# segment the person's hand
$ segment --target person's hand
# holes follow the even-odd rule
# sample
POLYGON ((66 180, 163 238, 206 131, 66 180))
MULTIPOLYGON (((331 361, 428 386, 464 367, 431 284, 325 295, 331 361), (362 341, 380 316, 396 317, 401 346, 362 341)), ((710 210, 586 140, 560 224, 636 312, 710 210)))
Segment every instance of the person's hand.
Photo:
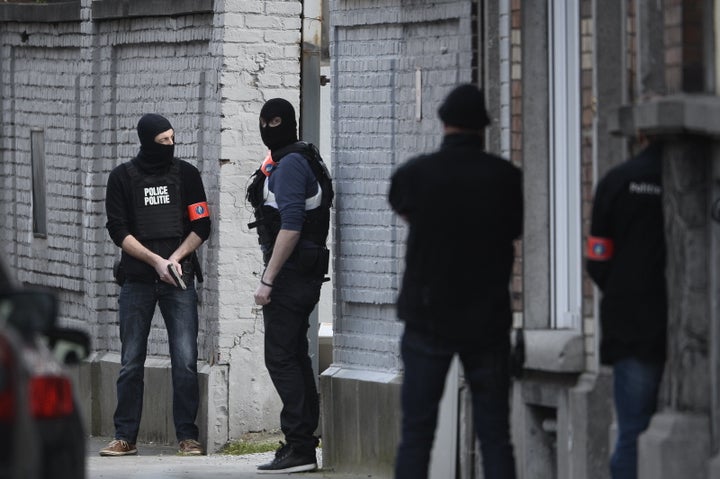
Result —
POLYGON ((182 276, 182 268, 179 262, 170 259, 162 259, 156 262, 155 266, 155 270, 159 277, 161 281, 165 282, 174 286, 176 286, 175 282, 168 270, 168 264, 174 264, 177 271, 180 276, 182 276))
POLYGON ((267 305, 271 301, 270 297, 272 289, 272 287, 265 284, 261 283, 256 289, 254 294, 255 304, 262 306, 267 305))

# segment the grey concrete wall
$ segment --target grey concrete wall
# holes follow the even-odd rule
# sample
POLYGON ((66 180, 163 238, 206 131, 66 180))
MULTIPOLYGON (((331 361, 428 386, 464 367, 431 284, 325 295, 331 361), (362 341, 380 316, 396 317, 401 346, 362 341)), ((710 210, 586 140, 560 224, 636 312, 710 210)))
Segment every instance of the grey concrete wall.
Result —
MULTIPOLYGON (((708 315, 711 307, 710 258, 710 228, 708 207, 711 203, 713 144, 708 139, 672 136, 665 142, 663 154, 663 201, 666 236, 668 243, 667 264, 668 298, 668 361, 663 379, 663 390, 659 404, 659 410, 639 442, 639 478, 646 479, 653 477, 664 479, 684 474, 688 477, 706 477, 708 464, 713 453, 711 422, 717 412, 712 409, 716 385, 711 372, 711 343, 718 339, 710 335, 716 319, 708 315)), ((716 98, 705 98, 707 103, 717 109, 720 105, 716 98)))
POLYGON ((608 127, 608 120, 613 114, 613 110, 627 101, 628 68, 625 61, 615 61, 619 58, 624 58, 626 32, 623 26, 625 15, 621 2, 612 3, 597 1, 593 3, 595 43, 593 47, 594 62, 595 66, 593 83, 597 101, 597 114, 594 122, 595 130, 594 135, 605 140, 595 144, 596 168, 592 176, 597 182, 611 167, 623 161, 627 156, 626 138, 614 137, 608 127))
POLYGON ((522 9, 522 37, 520 50, 522 54, 522 132, 523 170, 525 202, 525 214, 522 255, 523 297, 523 324, 526 329, 550 328, 551 267, 550 220, 550 171, 551 166, 549 136, 549 96, 548 7, 546 2, 525 2, 522 9))
MULTIPOLYGON (((90 359, 76 366, 70 366, 69 371, 74 380, 74 388, 86 431, 88 435, 113 437, 114 431, 113 416, 116 403, 115 384, 120 368, 120 355, 116 353, 94 353, 90 359)), ((171 443, 175 441, 175 431, 172 413, 172 380, 170 372, 169 358, 153 357, 146 360, 143 414, 140 427, 140 442, 171 443)), ((212 453, 227 440, 227 417, 228 411, 227 398, 228 366, 210 366, 202 361, 198 366, 201 402, 197 418, 201 443, 210 445, 212 453)))
POLYGON ((324 371, 321 376, 322 436, 323 440, 322 450, 323 466, 339 471, 356 472, 361 471, 376 478, 393 478, 395 454, 400 437, 399 412, 401 377, 394 374, 351 369, 332 366, 324 371))

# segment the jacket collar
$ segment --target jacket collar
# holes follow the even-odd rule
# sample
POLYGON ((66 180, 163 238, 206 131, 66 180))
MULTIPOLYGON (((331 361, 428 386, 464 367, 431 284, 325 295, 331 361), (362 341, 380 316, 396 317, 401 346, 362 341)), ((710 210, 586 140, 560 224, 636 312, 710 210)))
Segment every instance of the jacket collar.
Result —
POLYGON ((472 146, 483 147, 483 137, 480 135, 469 133, 454 133, 452 134, 444 135, 441 148, 445 148, 461 146, 472 146))

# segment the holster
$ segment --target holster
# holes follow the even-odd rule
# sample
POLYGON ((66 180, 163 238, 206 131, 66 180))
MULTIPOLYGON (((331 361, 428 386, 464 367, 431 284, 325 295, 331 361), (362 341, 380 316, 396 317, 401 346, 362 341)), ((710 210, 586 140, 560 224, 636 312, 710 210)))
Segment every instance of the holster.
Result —
POLYGON ((321 277, 328 273, 329 265, 329 250, 325 247, 319 247, 317 248, 309 248, 299 249, 297 252, 297 260, 298 270, 305 274, 316 277, 321 277))
POLYGON ((203 276, 199 260, 197 255, 194 251, 192 257, 192 265, 195 275, 196 278, 199 283, 202 283, 204 280, 204 276, 203 276))
POLYGON ((115 280, 116 284, 122 286, 124 283, 126 278, 125 273, 121 260, 117 259, 113 265, 113 276, 115 280))

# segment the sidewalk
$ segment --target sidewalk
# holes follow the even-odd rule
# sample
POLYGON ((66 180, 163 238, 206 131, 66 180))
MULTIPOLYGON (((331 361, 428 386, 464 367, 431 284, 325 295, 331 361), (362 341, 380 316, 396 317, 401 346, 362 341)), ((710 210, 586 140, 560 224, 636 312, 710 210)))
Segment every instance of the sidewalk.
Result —
POLYGON ((314 479, 382 479, 366 473, 358 474, 346 474, 322 469, 320 449, 317 454, 319 471, 293 474, 258 474, 256 470, 257 465, 268 462, 274 457, 274 452, 236 456, 216 454, 191 457, 177 455, 177 446, 139 443, 137 456, 109 457, 100 457, 98 451, 110 441, 110 437, 89 437, 87 445, 88 458, 87 465, 87 479, 126 479, 130 476, 134 479, 200 479, 231 478, 236 479, 288 477, 314 479))

